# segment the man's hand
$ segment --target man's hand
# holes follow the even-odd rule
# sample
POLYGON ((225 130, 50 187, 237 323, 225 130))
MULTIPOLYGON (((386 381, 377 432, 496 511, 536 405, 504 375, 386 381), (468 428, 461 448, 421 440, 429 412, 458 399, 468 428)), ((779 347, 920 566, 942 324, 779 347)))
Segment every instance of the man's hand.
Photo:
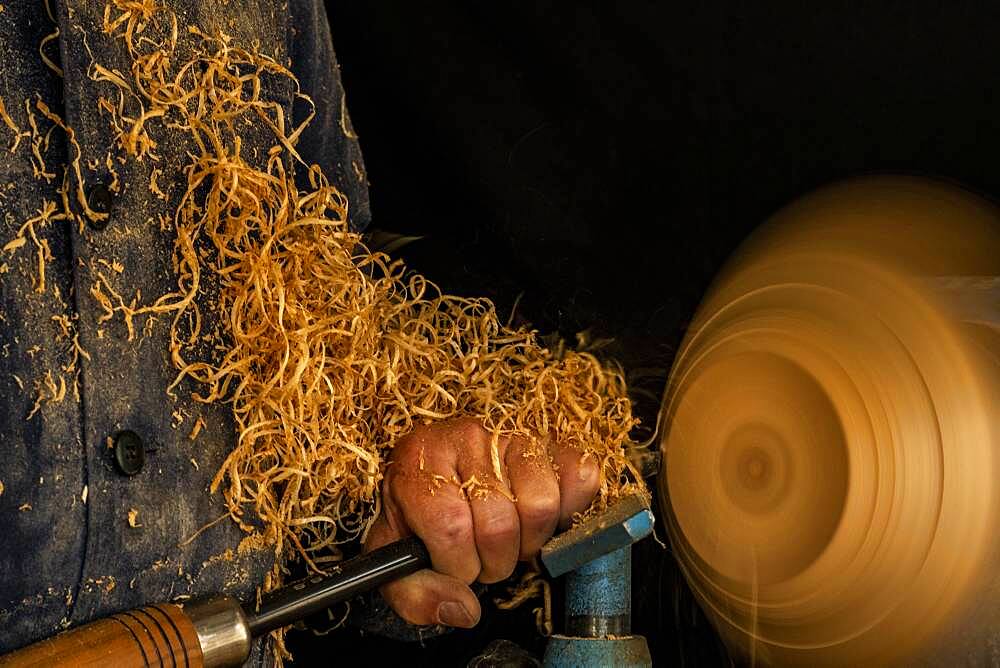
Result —
POLYGON ((428 547, 434 570, 424 570, 382 587, 382 593, 389 604, 403 619, 414 624, 441 624, 472 628, 479 620, 481 606, 468 585, 477 580, 486 584, 509 578, 518 560, 531 560, 558 527, 568 528, 574 514, 588 508, 599 487, 599 467, 592 457, 584 458, 580 451, 552 443, 533 445, 526 439, 501 437, 496 460, 491 447, 491 435, 474 419, 457 419, 418 428, 396 443, 383 485, 381 514, 371 528, 364 547, 366 552, 415 533, 428 547))

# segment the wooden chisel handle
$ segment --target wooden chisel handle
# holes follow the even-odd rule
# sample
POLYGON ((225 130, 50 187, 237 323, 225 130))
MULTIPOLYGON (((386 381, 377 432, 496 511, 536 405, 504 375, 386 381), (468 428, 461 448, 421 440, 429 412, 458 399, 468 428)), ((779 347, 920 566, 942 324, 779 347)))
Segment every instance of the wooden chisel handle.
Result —
POLYGON ((135 668, 167 665, 190 668, 204 668, 203 655, 194 624, 180 606, 173 604, 159 604, 116 614, 65 632, 0 658, 2 668, 24 668, 61 666, 135 668))

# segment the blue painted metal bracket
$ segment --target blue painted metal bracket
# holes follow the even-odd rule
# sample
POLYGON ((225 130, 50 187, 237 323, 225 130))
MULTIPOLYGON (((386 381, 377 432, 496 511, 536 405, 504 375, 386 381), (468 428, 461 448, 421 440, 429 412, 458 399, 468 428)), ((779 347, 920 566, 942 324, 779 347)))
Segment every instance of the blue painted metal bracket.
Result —
POLYGON ((566 613, 564 634, 551 636, 545 652, 544 663, 545 668, 563 668, 586 666, 624 666, 638 668, 648 668, 652 665, 645 637, 631 635, 631 545, 652 533, 654 517, 642 498, 637 496, 624 498, 603 513, 550 541, 542 548, 541 561, 551 576, 566 575, 566 613))
POLYGON ((555 577, 566 574, 596 559, 638 542, 652 533, 654 524, 654 516, 645 501, 636 494, 620 500, 605 512, 590 519, 552 539, 542 548, 540 558, 543 565, 550 576, 555 577))

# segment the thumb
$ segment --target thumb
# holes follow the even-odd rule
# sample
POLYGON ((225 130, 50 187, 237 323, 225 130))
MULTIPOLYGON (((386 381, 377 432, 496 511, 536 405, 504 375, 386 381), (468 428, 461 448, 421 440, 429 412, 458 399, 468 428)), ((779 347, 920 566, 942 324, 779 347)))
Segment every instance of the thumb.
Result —
POLYGON ((456 578, 425 569, 382 587, 383 596, 392 608, 407 622, 418 625, 438 624, 469 629, 478 623, 481 613, 479 600, 468 586, 456 578))

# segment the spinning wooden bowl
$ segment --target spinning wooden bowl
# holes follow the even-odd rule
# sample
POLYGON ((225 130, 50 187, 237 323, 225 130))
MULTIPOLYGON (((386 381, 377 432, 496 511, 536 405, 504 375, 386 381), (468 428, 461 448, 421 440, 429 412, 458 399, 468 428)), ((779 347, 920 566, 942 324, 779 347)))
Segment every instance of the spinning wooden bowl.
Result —
POLYGON ((729 646, 740 659, 767 665, 981 665, 995 659, 1000 647, 1000 294, 1000 215, 992 204, 956 187, 922 179, 879 177, 848 182, 816 192, 781 211, 737 253, 705 299, 675 361, 663 407, 661 495, 673 549, 697 597, 729 646))

